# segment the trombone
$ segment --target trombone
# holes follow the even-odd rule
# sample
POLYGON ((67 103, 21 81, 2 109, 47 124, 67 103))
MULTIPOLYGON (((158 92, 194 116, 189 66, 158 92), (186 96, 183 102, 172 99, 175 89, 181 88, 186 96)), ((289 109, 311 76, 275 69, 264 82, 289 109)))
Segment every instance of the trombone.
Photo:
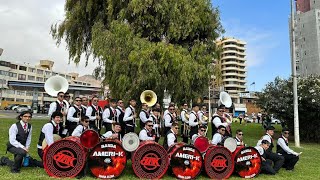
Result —
POLYGON ((67 127, 66 126, 66 117, 65 115, 66 111, 65 113, 66 108, 64 107, 65 106, 61 107, 61 112, 63 115, 62 119, 63 123, 63 128, 67 127))
POLYGON ((81 115, 82 109, 79 109, 79 113, 78 111, 77 116, 79 119, 79 121, 78 124, 81 120, 81 115))
MULTIPOLYGON (((184 123, 183 121, 184 125, 183 128, 184 126, 183 134, 185 137, 189 137, 190 130, 190 126, 188 125, 189 124, 184 121, 184 123)), ((186 111, 184 115, 186 120, 189 120, 189 115, 186 111)))

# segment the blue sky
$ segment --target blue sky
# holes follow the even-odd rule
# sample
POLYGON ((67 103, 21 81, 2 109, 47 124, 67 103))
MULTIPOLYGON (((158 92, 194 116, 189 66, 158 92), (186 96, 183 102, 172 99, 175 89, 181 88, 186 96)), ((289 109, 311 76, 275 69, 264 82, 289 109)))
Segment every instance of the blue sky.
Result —
POLYGON ((218 7, 220 11, 221 22, 226 32, 225 32, 224 36, 237 38, 247 42, 247 84, 248 90, 253 91, 251 90, 261 91, 267 83, 274 80, 278 76, 285 78, 288 78, 291 74, 290 45, 289 41, 288 18, 290 14, 290 0, 266 1, 242 0, 212 0, 213 7, 218 7), (255 82, 255 85, 250 86, 251 82, 255 82))

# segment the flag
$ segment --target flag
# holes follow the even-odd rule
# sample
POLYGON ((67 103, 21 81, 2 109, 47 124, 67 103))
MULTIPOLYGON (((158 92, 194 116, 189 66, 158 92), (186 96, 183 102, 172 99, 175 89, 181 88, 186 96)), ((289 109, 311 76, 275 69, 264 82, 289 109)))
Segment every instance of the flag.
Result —
POLYGON ((255 82, 253 82, 249 85, 255 85, 255 82))

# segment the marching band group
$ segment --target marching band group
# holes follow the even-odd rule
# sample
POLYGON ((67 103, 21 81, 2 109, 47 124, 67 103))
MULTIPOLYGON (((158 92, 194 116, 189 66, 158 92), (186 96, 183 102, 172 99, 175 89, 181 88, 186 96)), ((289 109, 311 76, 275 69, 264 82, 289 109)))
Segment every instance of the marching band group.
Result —
MULTIPOLYGON (((38 144, 37 145, 39 158, 43 159, 43 141, 45 140, 48 146, 54 143, 54 133, 62 137, 71 136, 79 136, 88 129, 92 129, 98 132, 102 139, 117 139, 121 141, 125 134, 134 132, 137 127, 137 120, 138 116, 140 120, 140 131, 138 134, 140 141, 151 140, 159 143, 160 136, 164 137, 163 145, 165 149, 178 142, 179 129, 181 128, 180 134, 184 143, 189 143, 193 144, 198 137, 206 137, 208 133, 208 119, 206 106, 201 106, 193 103, 191 112, 188 112, 188 104, 185 102, 179 115, 174 103, 170 103, 168 109, 162 112, 160 104, 156 103, 150 110, 147 103, 142 103, 141 112, 137 115, 136 108, 136 100, 132 98, 129 102, 129 106, 125 108, 123 100, 119 100, 111 99, 108 107, 102 108, 98 106, 98 97, 92 97, 90 106, 87 97, 75 97, 72 105, 69 103, 70 95, 66 93, 58 92, 56 101, 50 104, 50 108, 48 114, 51 120, 41 128, 38 144)), ((266 133, 258 142, 256 148, 259 152, 262 158, 262 165, 261 169, 262 173, 276 174, 282 166, 288 170, 292 170, 299 159, 301 153, 297 153, 288 147, 288 143, 289 129, 283 129, 282 135, 277 142, 277 153, 272 152, 274 145, 273 136, 275 128, 271 126, 267 128, 266 133)), ((32 127, 29 122, 32 117, 31 112, 22 112, 18 117, 19 121, 11 126, 9 130, 9 141, 7 144, 7 151, 11 152, 14 156, 14 162, 3 156, 0 161, 1 165, 10 165, 12 173, 18 173, 23 165, 23 160, 27 155, 29 151, 31 141, 32 127)), ((228 109, 221 105, 213 115, 211 123, 212 131, 210 144, 217 145, 221 145, 226 137, 232 137, 231 125, 232 123, 232 115, 226 112, 228 109)), ((245 146, 243 139, 243 131, 237 130, 234 138, 238 146, 245 146)), ((42 162, 32 159, 29 165, 34 166, 43 167, 42 162)))

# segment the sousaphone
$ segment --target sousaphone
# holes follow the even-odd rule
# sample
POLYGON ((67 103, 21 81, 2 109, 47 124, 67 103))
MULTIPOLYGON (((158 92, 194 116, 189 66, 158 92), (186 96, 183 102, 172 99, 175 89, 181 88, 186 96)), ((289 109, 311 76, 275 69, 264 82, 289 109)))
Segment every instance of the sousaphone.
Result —
POLYGON ((223 92, 220 93, 220 96, 219 103, 224 105, 225 107, 230 108, 232 104, 232 100, 229 94, 228 93, 223 91, 223 92))
POLYGON ((140 96, 140 99, 141 103, 145 103, 149 106, 147 107, 151 107, 156 104, 157 100, 157 96, 156 93, 151 90, 146 90, 142 92, 140 96))
POLYGON ((49 94, 51 96, 56 97, 59 92, 67 92, 68 88, 69 88, 69 84, 66 78, 65 78, 61 76, 55 75, 57 76, 53 76, 46 80, 44 87, 45 90, 47 94, 49 94))

